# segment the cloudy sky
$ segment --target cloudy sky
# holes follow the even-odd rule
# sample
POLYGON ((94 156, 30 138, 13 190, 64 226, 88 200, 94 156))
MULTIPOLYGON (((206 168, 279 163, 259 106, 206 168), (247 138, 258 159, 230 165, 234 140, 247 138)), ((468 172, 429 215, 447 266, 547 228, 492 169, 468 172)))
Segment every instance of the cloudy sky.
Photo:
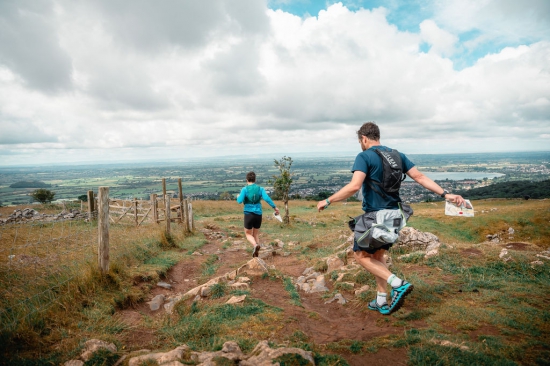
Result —
POLYGON ((271 154, 274 158, 301 153, 354 154, 359 150, 355 132, 364 121, 376 121, 381 127, 383 143, 406 153, 439 153, 550 150, 550 0, 347 0, 342 2, 305 0, 77 0, 0 0, 0 165, 78 163, 96 161, 163 160, 238 155, 271 154))

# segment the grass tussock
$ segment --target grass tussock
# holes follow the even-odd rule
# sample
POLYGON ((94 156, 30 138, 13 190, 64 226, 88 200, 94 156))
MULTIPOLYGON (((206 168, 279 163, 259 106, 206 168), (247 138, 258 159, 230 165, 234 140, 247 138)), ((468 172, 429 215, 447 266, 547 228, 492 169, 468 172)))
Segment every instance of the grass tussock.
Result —
POLYGON ((11 252, 14 257, 12 261, 0 262, 0 290, 4 296, 0 296, 0 357, 13 363, 29 357, 34 358, 55 344, 57 352, 45 352, 51 356, 39 358, 43 360, 52 358, 50 363, 62 363, 57 357, 79 348, 78 341, 95 337, 116 342, 129 327, 117 314, 117 310, 136 305, 145 299, 147 287, 134 287, 136 276, 142 280, 156 280, 181 259, 177 236, 166 237, 156 225, 137 227, 110 225, 110 264, 108 273, 100 273, 97 263, 97 224, 80 221, 65 221, 65 222, 6 225, 0 228, 2 239, 8 237, 12 240, 0 242, 0 250, 11 252))

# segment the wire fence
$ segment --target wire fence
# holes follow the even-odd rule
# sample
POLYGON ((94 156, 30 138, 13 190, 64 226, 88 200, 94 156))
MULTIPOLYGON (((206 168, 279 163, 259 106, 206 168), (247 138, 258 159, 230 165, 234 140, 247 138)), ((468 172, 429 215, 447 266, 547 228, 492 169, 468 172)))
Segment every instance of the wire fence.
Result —
POLYGON ((34 320, 55 303, 59 293, 67 284, 81 274, 83 267, 96 261, 97 255, 97 224, 93 218, 77 218, 49 221, 38 220, 30 221, 19 221, 0 225, 0 331, 14 331, 20 324, 34 320))
POLYGON ((76 210, 66 211, 67 207, 63 205, 63 212, 58 214, 41 214, 32 209, 16 210, 7 220, 0 220, 0 332, 14 332, 23 325, 32 326, 41 323, 41 315, 58 302, 59 296, 87 272, 92 265, 103 273, 108 273, 110 257, 116 258, 124 254, 129 245, 138 237, 144 238, 148 229, 140 225, 145 222, 158 224, 164 220, 164 230, 169 233, 172 222, 180 223, 185 232, 192 231, 194 226, 192 204, 186 200, 180 199, 173 202, 167 194, 160 201, 154 193, 150 202, 110 200, 108 195, 109 187, 101 187, 96 201, 89 192, 90 203, 86 214, 76 210), (131 220, 120 220, 127 216, 131 220))

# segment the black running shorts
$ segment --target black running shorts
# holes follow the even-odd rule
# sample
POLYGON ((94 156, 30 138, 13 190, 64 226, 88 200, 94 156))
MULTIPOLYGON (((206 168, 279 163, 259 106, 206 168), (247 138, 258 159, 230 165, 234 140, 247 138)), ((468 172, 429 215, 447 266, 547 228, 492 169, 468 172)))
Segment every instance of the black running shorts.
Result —
POLYGON ((262 222, 262 215, 259 215, 251 213, 248 213, 244 214, 244 228, 247 229, 251 229, 255 228, 256 229, 260 229, 262 222))

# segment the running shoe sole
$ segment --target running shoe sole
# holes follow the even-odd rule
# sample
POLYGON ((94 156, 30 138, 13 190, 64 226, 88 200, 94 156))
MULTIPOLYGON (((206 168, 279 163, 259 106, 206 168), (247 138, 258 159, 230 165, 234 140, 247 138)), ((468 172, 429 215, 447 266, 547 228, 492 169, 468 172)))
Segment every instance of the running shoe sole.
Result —
POLYGON ((392 313, 400 309, 404 302, 405 297, 413 291, 414 287, 411 283, 405 282, 404 284, 397 288, 391 291, 392 302, 389 309, 391 314, 392 313))
POLYGON ((391 313, 387 304, 384 305, 383 304, 381 308, 376 301, 377 300, 370 301, 372 302, 368 304, 368 309, 372 310, 377 311, 384 315, 388 315, 391 313))
POLYGON ((260 246, 258 245, 256 245, 253 251, 253 258, 256 257, 258 257, 259 252, 260 248, 260 246))

